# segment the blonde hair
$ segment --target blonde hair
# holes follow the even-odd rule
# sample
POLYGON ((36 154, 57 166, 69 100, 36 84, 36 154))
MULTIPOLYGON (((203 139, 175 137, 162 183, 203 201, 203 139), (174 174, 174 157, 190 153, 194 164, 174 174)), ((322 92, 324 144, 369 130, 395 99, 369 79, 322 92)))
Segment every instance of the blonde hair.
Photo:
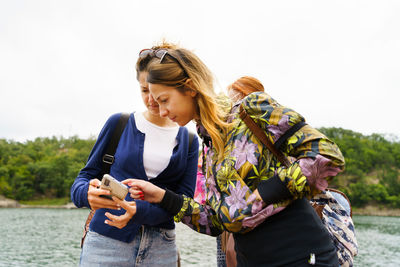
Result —
POLYGON ((192 52, 186 49, 180 48, 167 48, 169 56, 164 56, 162 62, 159 58, 155 57, 150 61, 147 68, 148 72, 147 81, 154 84, 161 84, 174 87, 182 93, 188 90, 193 90, 197 92, 196 97, 197 111, 200 118, 200 122, 207 131, 213 141, 213 146, 221 157, 224 146, 224 143, 228 130, 229 123, 225 122, 226 115, 215 100, 216 96, 214 89, 214 77, 211 72, 203 62, 192 52))

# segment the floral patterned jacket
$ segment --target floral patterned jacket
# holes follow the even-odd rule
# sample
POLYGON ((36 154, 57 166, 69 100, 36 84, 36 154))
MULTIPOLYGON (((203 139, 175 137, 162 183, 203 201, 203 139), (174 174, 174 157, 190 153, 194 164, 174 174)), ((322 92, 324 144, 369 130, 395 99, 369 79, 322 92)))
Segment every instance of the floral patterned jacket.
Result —
MULTIPOLYGON (((295 199, 306 197, 310 198, 326 188, 330 179, 344 169, 344 159, 338 147, 324 135, 312 127, 305 125, 288 138, 280 147, 281 151, 291 160, 291 165, 288 169, 280 163, 277 159, 246 126, 239 116, 239 105, 242 105, 247 112, 265 132, 268 138, 274 143, 291 127, 305 120, 302 116, 293 110, 280 105, 266 93, 252 93, 232 107, 228 120, 232 123, 225 141, 223 157, 218 157, 214 149, 208 149, 206 156, 206 203, 202 205, 185 196, 182 208, 175 218, 176 223, 181 221, 198 232, 214 236, 219 234, 224 230, 243 233, 249 231, 274 214, 282 210, 295 199), (261 196, 261 200, 254 193, 256 188, 261 196)), ((231 104, 226 102, 230 109, 231 104)))

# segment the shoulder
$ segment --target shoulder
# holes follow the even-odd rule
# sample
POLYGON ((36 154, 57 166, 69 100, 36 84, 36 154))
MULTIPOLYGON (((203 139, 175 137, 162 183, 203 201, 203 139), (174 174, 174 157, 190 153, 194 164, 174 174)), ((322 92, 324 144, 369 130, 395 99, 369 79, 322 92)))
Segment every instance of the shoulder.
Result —
POLYGON ((129 113, 125 113, 119 112, 121 113, 117 113, 113 114, 108 118, 106 123, 112 123, 110 124, 118 122, 121 117, 122 116, 126 116, 124 117, 132 118, 133 120, 134 116, 131 116, 133 115, 129 113))
POLYGON ((103 128, 107 129, 111 129, 115 128, 117 124, 121 118, 122 114, 123 115, 129 119, 134 119, 132 115, 133 114, 125 113, 115 113, 110 116, 105 123, 103 128))
POLYGON ((274 99, 271 96, 264 92, 256 92, 250 94, 244 98, 242 102, 245 108, 257 107, 266 106, 277 107, 281 105, 274 99))
POLYGON ((294 110, 280 104, 274 99, 266 93, 262 92, 256 92, 249 95, 243 99, 242 105, 249 115, 265 120, 266 120, 270 123, 268 124, 284 126, 279 124, 285 123, 289 125, 286 126, 291 126, 297 123, 305 120, 303 116, 294 110))
POLYGON ((180 125, 178 134, 177 139, 179 139, 179 142, 185 142, 189 144, 190 144, 190 149, 194 144, 197 148, 199 143, 198 138, 196 132, 188 127, 184 126, 181 126, 180 125))

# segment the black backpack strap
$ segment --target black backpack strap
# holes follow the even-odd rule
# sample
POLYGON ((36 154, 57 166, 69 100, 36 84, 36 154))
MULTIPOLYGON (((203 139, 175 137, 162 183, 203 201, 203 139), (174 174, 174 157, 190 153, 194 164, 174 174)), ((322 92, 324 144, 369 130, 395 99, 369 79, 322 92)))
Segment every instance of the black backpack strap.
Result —
POLYGON ((193 131, 192 133, 192 131, 188 129, 189 139, 189 150, 191 146, 194 138, 194 134, 195 135, 193 131))
POLYGON ((275 143, 274 146, 279 150, 282 144, 290 137, 296 132, 308 123, 305 122, 303 121, 297 123, 290 128, 281 136, 279 138, 275 143))
POLYGON ((114 161, 114 157, 121 135, 125 128, 127 123, 130 116, 130 114, 126 113, 122 113, 117 124, 115 128, 112 136, 108 144, 105 152, 102 159, 103 160, 102 173, 107 175, 110 171, 111 165, 112 165, 114 161))

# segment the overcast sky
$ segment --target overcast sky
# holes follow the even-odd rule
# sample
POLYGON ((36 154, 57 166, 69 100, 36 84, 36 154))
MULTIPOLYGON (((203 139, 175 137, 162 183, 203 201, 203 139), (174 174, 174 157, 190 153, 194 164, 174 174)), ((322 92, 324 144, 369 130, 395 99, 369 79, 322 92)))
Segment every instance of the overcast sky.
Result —
POLYGON ((165 1, 43 0, 0 0, 0 137, 17 141, 32 140, 37 137, 78 135, 83 138, 97 136, 107 118, 114 113, 144 110, 135 76, 134 66, 139 50, 151 46, 164 37, 194 51, 209 67, 217 77, 219 91, 242 75, 251 75, 262 81, 268 93, 282 104, 294 109, 303 115, 309 124, 315 127, 340 127, 365 134, 380 133, 400 136, 400 1, 372 0, 321 1, 294 1, 172 0, 165 1))

